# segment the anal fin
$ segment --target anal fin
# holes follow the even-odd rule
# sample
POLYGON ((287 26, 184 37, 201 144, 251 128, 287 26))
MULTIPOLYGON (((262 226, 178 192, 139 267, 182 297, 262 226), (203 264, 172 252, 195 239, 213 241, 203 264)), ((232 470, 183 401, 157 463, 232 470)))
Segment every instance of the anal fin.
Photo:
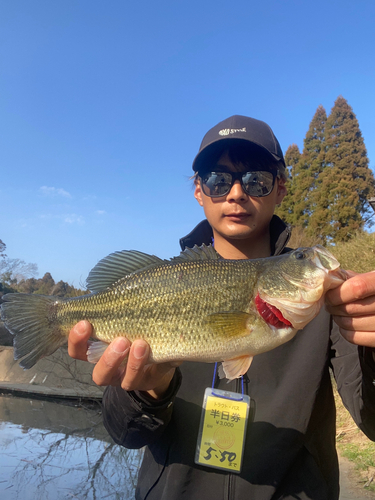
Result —
POLYGON ((228 360, 224 361, 220 367, 218 372, 220 378, 227 378, 228 380, 232 380, 238 378, 246 373, 250 367, 254 356, 240 356, 242 357, 235 358, 228 360))

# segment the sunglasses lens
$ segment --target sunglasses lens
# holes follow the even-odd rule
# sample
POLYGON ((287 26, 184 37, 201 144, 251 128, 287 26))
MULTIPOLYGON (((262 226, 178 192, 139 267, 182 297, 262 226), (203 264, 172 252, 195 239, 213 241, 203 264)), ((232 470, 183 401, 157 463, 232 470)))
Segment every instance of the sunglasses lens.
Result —
POLYGON ((254 171, 241 174, 225 172, 209 172, 201 177, 201 183, 204 194, 210 197, 219 197, 227 195, 231 189, 234 181, 233 179, 241 180, 241 183, 244 190, 249 196, 256 197, 260 197, 267 196, 273 190, 275 176, 270 171, 254 171))
POLYGON ((251 196, 256 197, 260 197, 267 196, 272 191, 274 183, 274 176, 271 172, 265 171, 256 171, 254 172, 249 172, 245 173, 242 177, 242 185, 246 193, 251 196))
POLYGON ((232 175, 229 173, 221 172, 211 172, 202 177, 202 185, 204 194, 210 197, 218 197, 226 195, 230 191, 232 183, 232 175))

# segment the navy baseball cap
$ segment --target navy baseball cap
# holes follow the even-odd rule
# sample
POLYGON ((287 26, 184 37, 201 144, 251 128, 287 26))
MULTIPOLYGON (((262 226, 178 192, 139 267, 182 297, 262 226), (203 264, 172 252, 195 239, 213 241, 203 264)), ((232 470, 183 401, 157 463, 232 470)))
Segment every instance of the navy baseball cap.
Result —
POLYGON ((211 150, 218 149, 225 150, 229 142, 231 144, 235 141, 246 141, 260 147, 265 153, 270 155, 275 161, 281 161, 285 168, 285 163, 281 147, 272 130, 265 122, 249 117, 239 115, 235 115, 222 121, 208 131, 203 138, 199 151, 193 162, 193 170, 198 171, 202 165, 201 163, 211 150))

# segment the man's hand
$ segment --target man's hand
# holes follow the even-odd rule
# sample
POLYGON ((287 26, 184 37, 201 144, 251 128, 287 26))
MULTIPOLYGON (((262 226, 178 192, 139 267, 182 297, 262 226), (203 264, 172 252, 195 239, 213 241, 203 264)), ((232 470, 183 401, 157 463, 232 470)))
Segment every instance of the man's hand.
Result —
POLYGON ((328 291, 326 295, 326 302, 328 312, 333 315, 334 320, 340 328, 341 334, 351 343, 375 348, 375 272, 371 272, 362 274, 358 274, 348 271, 350 278, 337 288, 328 291))
MULTIPOLYGON (((157 399, 162 398, 168 389, 176 368, 180 363, 147 364, 150 352, 149 344, 142 340, 137 340, 132 343, 124 337, 117 337, 107 348, 93 370, 93 381, 100 386, 120 386, 127 391, 135 390, 148 392, 149 395, 157 399), (126 358, 128 362, 122 364, 126 358)), ((92 325, 87 321, 81 321, 73 327, 69 335, 68 348, 69 355, 73 358, 87 361, 87 343, 92 333, 92 325)))

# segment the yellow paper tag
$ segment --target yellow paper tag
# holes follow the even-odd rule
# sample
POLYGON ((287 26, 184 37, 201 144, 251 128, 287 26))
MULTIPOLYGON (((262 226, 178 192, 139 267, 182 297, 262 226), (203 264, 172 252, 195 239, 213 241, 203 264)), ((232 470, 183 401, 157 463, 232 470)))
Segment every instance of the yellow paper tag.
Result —
POLYGON ((197 445, 195 462, 202 465, 227 470, 234 472, 240 472, 242 463, 242 459, 250 402, 249 396, 222 390, 207 388, 205 394, 197 445))

